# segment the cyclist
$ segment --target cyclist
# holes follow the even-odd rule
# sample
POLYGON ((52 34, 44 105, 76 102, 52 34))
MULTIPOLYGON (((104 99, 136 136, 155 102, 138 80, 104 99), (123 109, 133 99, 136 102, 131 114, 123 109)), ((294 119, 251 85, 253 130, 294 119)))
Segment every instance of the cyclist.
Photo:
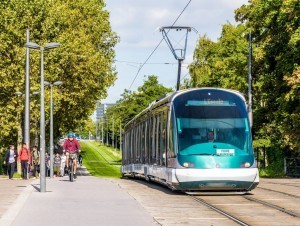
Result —
POLYGON ((66 161, 67 169, 69 166, 69 158, 70 156, 73 160, 74 172, 74 177, 76 180, 76 169, 77 155, 80 151, 80 147, 79 143, 75 138, 75 137, 74 133, 70 132, 69 134, 68 132, 68 139, 64 142, 63 146, 63 150, 66 154, 66 161))

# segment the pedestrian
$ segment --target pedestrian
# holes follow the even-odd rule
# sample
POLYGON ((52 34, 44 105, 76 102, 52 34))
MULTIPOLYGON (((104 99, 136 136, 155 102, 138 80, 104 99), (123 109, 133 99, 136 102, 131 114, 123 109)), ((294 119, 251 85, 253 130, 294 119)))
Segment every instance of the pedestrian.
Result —
POLYGON ((46 173, 46 177, 49 176, 50 176, 50 157, 47 151, 45 154, 45 168, 46 172, 44 173, 46 173))
POLYGON ((37 172, 39 175, 40 168, 39 170, 40 166, 40 154, 37 148, 37 146, 34 146, 32 150, 32 162, 33 170, 32 175, 33 173, 33 178, 34 180, 37 176, 37 172))
POLYGON ((63 141, 59 141, 56 146, 55 150, 55 154, 58 153, 59 153, 60 157, 62 155, 63 151, 63 149, 62 144, 63 146, 63 141))
POLYGON ((60 175, 62 178, 65 174, 66 159, 66 157, 65 152, 63 152, 61 156, 61 162, 60 171, 61 171, 60 175))
POLYGON ((30 153, 27 147, 27 144, 25 143, 23 143, 22 147, 19 152, 19 157, 21 164, 22 174, 22 178, 24 179, 28 179, 28 168, 30 165, 30 153))
POLYGON ((8 172, 9 179, 13 179, 13 175, 15 170, 15 167, 17 160, 18 155, 17 150, 14 149, 14 145, 10 145, 8 150, 6 150, 5 157, 4 165, 5 164, 7 164, 8 172))
POLYGON ((54 170, 54 174, 58 177, 60 175, 61 159, 61 158, 58 152, 57 154, 56 152, 53 163, 54 170))

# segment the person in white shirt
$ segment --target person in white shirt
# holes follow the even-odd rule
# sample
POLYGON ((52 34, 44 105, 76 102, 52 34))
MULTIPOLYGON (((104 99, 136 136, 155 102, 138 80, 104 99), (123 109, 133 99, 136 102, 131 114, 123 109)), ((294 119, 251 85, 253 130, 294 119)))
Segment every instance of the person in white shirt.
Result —
POLYGON ((15 170, 15 166, 18 155, 17 151, 14 149, 14 145, 10 145, 8 150, 6 151, 4 164, 7 164, 8 166, 8 171, 9 179, 12 179, 13 177, 14 172, 15 170))
POLYGON ((61 162, 60 169, 61 173, 60 176, 63 177, 65 173, 66 160, 66 156, 64 151, 61 156, 61 162))

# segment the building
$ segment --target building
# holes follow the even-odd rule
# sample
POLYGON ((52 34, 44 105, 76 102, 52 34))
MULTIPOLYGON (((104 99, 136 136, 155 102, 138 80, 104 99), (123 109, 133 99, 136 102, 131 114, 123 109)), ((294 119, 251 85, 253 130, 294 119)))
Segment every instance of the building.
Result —
POLYGON ((99 102, 97 102, 96 107, 96 121, 100 121, 104 116, 104 115, 106 112, 107 108, 116 105, 111 103, 102 104, 99 102))

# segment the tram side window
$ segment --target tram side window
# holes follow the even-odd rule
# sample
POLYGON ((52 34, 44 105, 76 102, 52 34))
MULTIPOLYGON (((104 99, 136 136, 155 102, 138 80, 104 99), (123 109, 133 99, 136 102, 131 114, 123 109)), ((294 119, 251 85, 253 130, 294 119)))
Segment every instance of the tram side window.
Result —
MULTIPOLYGON (((176 126, 174 126, 174 124, 173 120, 170 120, 170 124, 169 141, 169 147, 167 155, 168 158, 174 158, 175 156, 175 152, 174 147, 175 149, 174 143, 177 143, 173 140, 176 139, 177 129, 176 131, 176 126)), ((174 120, 174 117, 173 118, 174 120)))
POLYGON ((139 163, 140 154, 140 150, 139 143, 140 145, 139 138, 139 133, 140 135, 139 131, 139 127, 140 129, 139 125, 138 125, 135 130, 135 145, 136 151, 135 155, 136 153, 135 158, 135 163, 139 163))
POLYGON ((151 156, 150 163, 153 164, 155 163, 155 149, 156 145, 155 141, 156 137, 156 119, 153 115, 152 118, 152 122, 151 135, 152 133, 151 140, 151 156))
POLYGON ((161 129, 160 144, 161 142, 160 149, 160 157, 161 165, 165 166, 166 164, 166 128, 167 114, 166 112, 162 112, 161 117, 161 126, 160 131, 161 129))
POLYGON ((151 162, 151 135, 152 137, 151 132, 151 118, 149 117, 147 121, 147 128, 146 143, 146 147, 147 159, 146 163, 150 164, 151 162))
POLYGON ((157 143, 156 147, 157 145, 156 154, 156 163, 159 165, 161 165, 160 153, 161 149, 161 135, 162 137, 161 130, 161 119, 160 115, 157 115, 157 121, 158 119, 157 128, 157 137, 156 141, 157 143))
POLYGON ((156 131, 157 135, 156 140, 156 162, 159 166, 161 164, 160 161, 160 157, 161 141, 160 143, 161 135, 161 122, 160 115, 157 115, 157 121, 158 121, 156 129, 157 133, 156 131))
POLYGON ((129 142, 128 143, 129 139, 129 135, 131 134, 127 133, 126 133, 125 137, 124 146, 125 148, 123 150, 124 156, 121 157, 124 157, 124 160, 123 160, 125 164, 128 164, 129 162, 129 156, 128 158, 129 154, 129 144, 128 146, 129 142))
POLYGON ((131 151, 130 156, 130 163, 134 163, 134 152, 135 154, 134 149, 134 131, 135 130, 131 129, 130 144, 130 153, 131 151))
POLYGON ((146 121, 142 122, 141 127, 141 158, 142 158, 141 160, 144 165, 145 161, 145 122, 146 121))

